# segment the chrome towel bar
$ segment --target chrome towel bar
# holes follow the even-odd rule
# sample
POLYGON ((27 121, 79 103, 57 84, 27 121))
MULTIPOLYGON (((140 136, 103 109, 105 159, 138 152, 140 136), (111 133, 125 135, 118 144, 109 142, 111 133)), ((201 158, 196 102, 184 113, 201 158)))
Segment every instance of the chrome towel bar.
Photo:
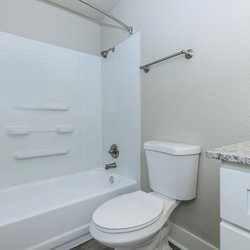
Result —
POLYGON ((194 54, 192 49, 187 49, 189 50, 183 50, 179 52, 166 57, 160 59, 144 65, 139 67, 141 68, 139 69, 143 69, 145 73, 148 73, 150 70, 150 66, 160 63, 164 61, 178 56, 184 54, 186 59, 190 59, 192 58, 194 54))

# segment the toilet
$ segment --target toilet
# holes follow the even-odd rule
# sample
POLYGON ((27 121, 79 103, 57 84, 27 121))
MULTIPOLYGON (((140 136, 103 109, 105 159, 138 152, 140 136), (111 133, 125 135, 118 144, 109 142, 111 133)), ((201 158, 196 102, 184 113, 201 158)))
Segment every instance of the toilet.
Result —
POLYGON ((90 232, 95 239, 101 243, 116 250, 172 250, 168 243, 168 235, 169 231, 168 218, 181 201, 191 200, 196 197, 197 177, 198 171, 199 155, 201 151, 199 146, 168 142, 156 141, 149 141, 144 144, 148 169, 150 187, 153 191, 149 193, 139 191, 119 196, 108 201, 103 204, 94 212, 90 226, 90 232))

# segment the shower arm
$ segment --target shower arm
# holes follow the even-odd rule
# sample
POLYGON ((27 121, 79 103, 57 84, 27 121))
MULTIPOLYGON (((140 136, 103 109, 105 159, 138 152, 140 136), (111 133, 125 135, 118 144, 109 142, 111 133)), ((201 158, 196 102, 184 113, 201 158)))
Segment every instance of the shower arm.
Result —
POLYGON ((128 31, 130 35, 133 34, 133 27, 131 26, 129 26, 124 23, 120 20, 112 15, 106 11, 95 5, 86 0, 77 0, 79 1, 84 4, 85 4, 90 7, 100 12, 106 16, 110 18, 114 21, 121 25, 123 27, 128 31))

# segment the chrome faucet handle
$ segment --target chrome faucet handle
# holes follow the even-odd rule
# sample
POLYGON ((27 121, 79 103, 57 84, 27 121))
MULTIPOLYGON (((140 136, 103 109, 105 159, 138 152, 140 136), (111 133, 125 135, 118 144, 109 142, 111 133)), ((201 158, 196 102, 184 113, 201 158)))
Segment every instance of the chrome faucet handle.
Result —
POLYGON ((116 168, 117 166, 118 165, 114 162, 115 163, 107 164, 105 166, 105 170, 112 169, 116 168))
POLYGON ((114 145, 111 145, 110 150, 108 152, 114 159, 118 158, 119 154, 118 146, 116 144, 112 144, 114 145))

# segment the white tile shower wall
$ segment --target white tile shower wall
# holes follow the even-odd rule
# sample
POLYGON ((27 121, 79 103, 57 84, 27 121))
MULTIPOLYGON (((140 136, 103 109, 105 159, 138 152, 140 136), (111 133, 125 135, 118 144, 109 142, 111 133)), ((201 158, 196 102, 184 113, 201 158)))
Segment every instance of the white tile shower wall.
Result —
POLYGON ((138 33, 116 46, 114 53, 110 52, 107 58, 102 60, 102 89, 103 107, 102 111, 103 119, 103 153, 104 165, 114 162, 118 163, 116 171, 121 174, 140 181, 140 73, 139 69, 140 61, 140 34, 138 33), (113 159, 108 153, 109 147, 113 144, 118 144, 120 151, 120 155, 118 159, 113 159))
POLYGON ((101 62, 99 57, 47 44, 0 32, 0 115, 0 151, 0 186, 6 186, 60 175, 64 175, 88 169, 98 167, 102 164, 101 119, 101 62), (47 157, 41 157, 19 160, 14 157, 14 153, 24 153, 39 154, 48 148, 50 153, 63 150, 64 154, 47 157), (13 126, 27 135, 8 135, 6 128, 13 126), (63 125, 75 128, 67 133, 52 131, 63 125))

